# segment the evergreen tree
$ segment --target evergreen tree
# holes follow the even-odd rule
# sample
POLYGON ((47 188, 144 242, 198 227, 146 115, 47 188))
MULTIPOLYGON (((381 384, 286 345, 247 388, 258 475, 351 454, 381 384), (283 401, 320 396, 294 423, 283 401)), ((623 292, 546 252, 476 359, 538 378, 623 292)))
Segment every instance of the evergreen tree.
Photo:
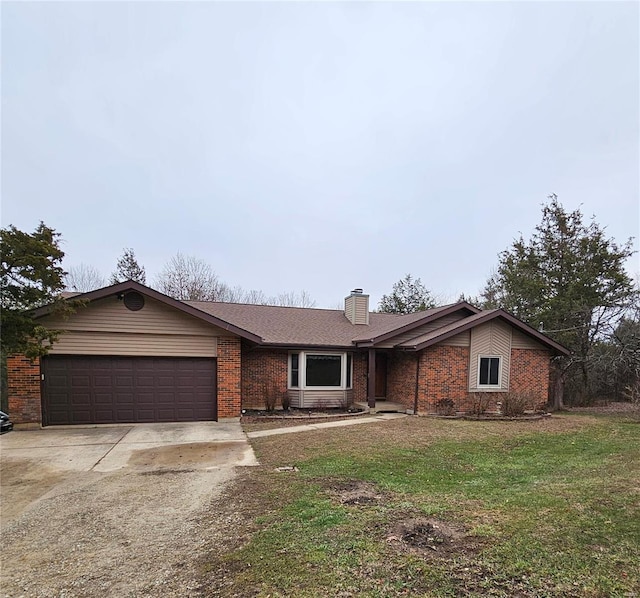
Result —
POLYGON ((57 339, 58 333, 43 327, 32 316, 30 310, 49 304, 53 305, 53 312, 62 315, 72 312, 72 306, 61 298, 61 293, 65 287, 64 278, 66 274, 61 265, 64 254, 59 245, 60 234, 41 222, 32 234, 18 230, 14 225, 0 231, 0 246, 1 262, 0 279, 1 305, 0 320, 2 332, 1 354, 2 358, 15 353, 21 353, 33 358, 46 354, 48 346, 57 339))
POLYGON ((502 307, 572 350, 572 356, 555 360, 553 371, 554 386, 553 399, 555 408, 563 408, 565 382, 571 382, 572 399, 583 402, 588 400, 585 394, 589 387, 589 368, 594 346, 608 335, 612 334, 621 317, 638 296, 631 279, 625 269, 625 262, 633 253, 630 239, 622 246, 605 236, 605 231, 593 219, 590 224, 585 224, 580 209, 568 213, 553 194, 542 210, 542 220, 528 241, 521 237, 500 255, 498 268, 487 283, 483 295, 486 307, 502 307))
POLYGON ((146 284, 146 275, 145 268, 139 265, 136 259, 133 249, 129 248, 125 248, 122 255, 118 261, 115 272, 111 274, 110 284, 114 284, 128 280, 132 280, 141 284, 146 284))
POLYGON ((407 314, 425 310, 435 307, 435 302, 430 293, 422 283, 420 278, 413 279, 412 275, 408 274, 393 285, 392 293, 381 298, 378 308, 380 312, 398 314, 407 314))

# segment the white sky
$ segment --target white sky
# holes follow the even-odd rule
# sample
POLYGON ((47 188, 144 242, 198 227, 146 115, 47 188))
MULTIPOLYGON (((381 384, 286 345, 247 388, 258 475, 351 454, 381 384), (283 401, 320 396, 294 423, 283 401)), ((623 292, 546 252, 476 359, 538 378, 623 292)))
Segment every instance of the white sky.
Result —
MULTIPOLYGON (((151 279, 177 250, 207 260, 225 282, 270 293, 306 289, 319 305, 334 307, 355 286, 371 293, 372 307, 406 272, 418 277, 438 296, 449 299, 479 292, 502 252, 521 231, 527 237, 540 220, 540 203, 555 192, 565 207, 593 215, 619 243, 640 233, 639 6, 638 2, 350 3, 112 2, 2 3, 2 223, 30 231, 42 220, 63 234, 67 267, 84 262, 109 275, 124 247, 132 246, 151 279)), ((628 266, 635 275, 640 269, 637 255, 628 266)))

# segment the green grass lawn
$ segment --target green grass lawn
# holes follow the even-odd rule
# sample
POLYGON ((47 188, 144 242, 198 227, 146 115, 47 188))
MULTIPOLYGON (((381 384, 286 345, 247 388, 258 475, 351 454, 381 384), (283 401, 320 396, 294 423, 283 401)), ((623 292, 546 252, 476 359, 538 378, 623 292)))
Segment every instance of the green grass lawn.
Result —
POLYGON ((576 596, 640 596, 640 425, 617 418, 565 415, 538 422, 481 422, 447 421, 413 417, 387 422, 252 440, 262 466, 245 470, 228 497, 232 507, 243 513, 239 540, 210 553, 203 564, 203 582, 215 595, 228 596, 576 596), (416 521, 449 531, 441 538, 416 546, 402 538, 416 521), (296 464, 298 473, 277 473, 275 467, 296 464))

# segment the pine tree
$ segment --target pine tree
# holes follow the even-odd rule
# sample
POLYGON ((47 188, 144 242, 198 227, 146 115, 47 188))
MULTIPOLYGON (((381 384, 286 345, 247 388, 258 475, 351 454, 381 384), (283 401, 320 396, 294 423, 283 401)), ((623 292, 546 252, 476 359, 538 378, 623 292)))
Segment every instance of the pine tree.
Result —
POLYGON ((435 302, 429 291, 422 283, 420 278, 413 279, 412 275, 408 274, 405 277, 394 284, 391 295, 384 295, 380 301, 378 308, 380 312, 398 314, 407 314, 425 310, 435 307, 435 302))
POLYGON ((593 220, 585 225, 581 211, 567 212, 553 194, 542 210, 542 220, 528 241, 521 237, 500 255, 498 268, 487 283, 483 294, 486 307, 502 307, 535 328, 540 329, 572 351, 571 357, 554 360, 554 407, 562 409, 565 383, 570 380, 577 400, 584 402, 589 385, 590 365, 596 343, 612 333, 629 306, 639 297, 625 268, 625 262, 633 254, 631 240, 621 246, 605 236, 605 230, 593 220))
POLYGON ((129 280, 132 280, 141 284, 146 284, 146 275, 144 267, 140 266, 136 259, 133 249, 129 248, 125 248, 122 255, 117 263, 116 270, 111 276, 110 283, 115 284, 129 280))

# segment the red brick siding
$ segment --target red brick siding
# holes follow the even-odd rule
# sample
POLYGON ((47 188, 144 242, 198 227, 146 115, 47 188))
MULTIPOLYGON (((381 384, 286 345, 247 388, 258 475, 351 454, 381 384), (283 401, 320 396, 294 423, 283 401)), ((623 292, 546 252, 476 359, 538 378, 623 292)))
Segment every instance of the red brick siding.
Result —
POLYGON ((547 404, 549 396, 550 354, 547 350, 511 349, 511 368, 510 391, 521 392, 530 394, 534 403, 533 407, 542 408, 547 404))
POLYGON ((365 353, 353 353, 353 360, 352 384, 353 392, 353 402, 367 402, 367 389, 368 355, 365 353))
MULTIPOLYGON (((419 352, 420 366, 418 389, 418 413, 435 413, 437 402, 442 399, 450 399, 454 401, 456 411, 470 411, 473 405, 473 393, 468 393, 469 358, 469 347, 434 346, 419 352)), ((510 392, 524 392, 531 395, 535 407, 542 407, 548 401, 549 359, 549 352, 542 350, 512 349, 511 355, 510 392)), ((401 354, 390 354, 388 379, 389 399, 413 408, 413 394, 415 387, 415 356, 401 354)), ((497 403, 503 399, 505 392, 483 393, 489 400, 487 408, 491 410, 497 410, 497 403)))
POLYGON ((416 370, 418 359, 418 355, 413 353, 390 353, 388 357, 387 366, 387 399, 391 401, 399 403, 403 405, 408 409, 414 409, 416 378, 416 370))
POLYGON ((217 396, 218 418, 237 417, 241 416, 241 343, 239 337, 218 337, 217 369, 217 396))
POLYGON ((281 407, 282 396, 286 393, 288 381, 288 352, 284 350, 250 350, 244 348, 242 358, 242 408, 265 409, 265 391, 269 390, 277 392, 279 397, 276 407, 281 407))
POLYGON ((448 398, 453 400, 458 411, 464 409, 469 397, 468 389, 469 347, 439 346, 435 345, 420 352, 418 404, 418 413, 436 413, 436 404, 439 400, 448 398))
POLYGON ((42 423, 41 396, 41 373, 39 360, 32 361, 22 355, 15 355, 7 358, 8 404, 9 415, 15 424, 42 423))

